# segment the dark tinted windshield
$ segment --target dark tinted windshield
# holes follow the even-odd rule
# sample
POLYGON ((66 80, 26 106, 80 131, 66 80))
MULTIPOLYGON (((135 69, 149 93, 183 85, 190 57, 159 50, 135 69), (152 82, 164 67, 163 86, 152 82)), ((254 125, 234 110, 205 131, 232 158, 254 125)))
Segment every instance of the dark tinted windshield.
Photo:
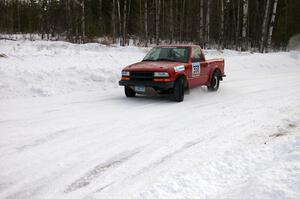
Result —
POLYGON ((187 47, 155 47, 149 51, 143 60, 144 61, 165 61, 184 62, 188 62, 189 48, 187 47))

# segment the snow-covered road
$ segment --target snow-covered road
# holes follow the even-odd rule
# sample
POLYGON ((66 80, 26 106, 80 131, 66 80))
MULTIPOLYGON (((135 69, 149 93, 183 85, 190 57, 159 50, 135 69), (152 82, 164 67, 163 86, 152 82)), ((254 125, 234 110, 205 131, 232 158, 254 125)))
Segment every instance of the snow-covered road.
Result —
POLYGON ((222 54, 216 51, 207 52, 209 57, 221 56, 225 58, 227 78, 222 82, 219 92, 208 92, 205 87, 191 90, 182 103, 176 103, 163 96, 141 96, 131 99, 124 97, 123 88, 117 87, 120 57, 124 57, 125 64, 140 60, 146 50, 134 48, 119 48, 106 50, 95 48, 73 53, 75 48, 84 48, 65 43, 66 48, 54 47, 50 41, 41 44, 50 48, 45 52, 37 47, 31 47, 32 56, 26 55, 26 50, 12 50, 13 44, 8 42, 0 47, 0 52, 7 54, 9 58, 0 58, 0 130, 0 198, 19 199, 54 198, 86 199, 107 198, 246 198, 300 198, 300 60, 298 52, 284 53, 274 53, 263 55, 226 51, 222 54), (33 82, 39 85, 39 91, 45 88, 52 91, 44 97, 30 97, 37 96, 36 89, 32 89, 33 82), (109 66, 97 68, 94 58, 106 65, 111 63, 117 66, 109 70, 109 66), (40 61, 45 64, 58 62, 54 70, 37 65, 40 61), (70 75, 75 86, 69 81, 65 81, 62 74, 70 75), (92 79, 108 71, 100 81, 92 79), (58 53, 49 54, 52 48, 59 48, 58 53), (24 90, 20 95, 19 90, 24 90))

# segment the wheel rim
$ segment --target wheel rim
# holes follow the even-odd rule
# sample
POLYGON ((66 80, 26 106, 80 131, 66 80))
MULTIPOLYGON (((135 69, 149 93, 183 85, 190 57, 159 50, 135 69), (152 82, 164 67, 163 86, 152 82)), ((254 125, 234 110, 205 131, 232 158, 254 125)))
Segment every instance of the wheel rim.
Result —
POLYGON ((214 83, 213 87, 216 88, 217 88, 218 82, 218 77, 216 76, 214 76, 214 83))

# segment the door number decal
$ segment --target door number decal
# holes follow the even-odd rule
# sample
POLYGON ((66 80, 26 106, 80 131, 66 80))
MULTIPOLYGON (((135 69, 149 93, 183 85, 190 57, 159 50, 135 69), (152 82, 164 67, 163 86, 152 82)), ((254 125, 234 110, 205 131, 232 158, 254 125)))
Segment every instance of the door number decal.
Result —
POLYGON ((200 76, 200 62, 196 62, 192 63, 192 77, 195 77, 200 76))

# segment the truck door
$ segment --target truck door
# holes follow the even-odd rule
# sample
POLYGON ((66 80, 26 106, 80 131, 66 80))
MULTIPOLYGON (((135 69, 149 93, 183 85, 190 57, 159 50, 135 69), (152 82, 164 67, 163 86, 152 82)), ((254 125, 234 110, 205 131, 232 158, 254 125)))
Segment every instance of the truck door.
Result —
POLYGON ((201 85, 206 84, 209 78, 209 71, 210 73, 209 69, 208 64, 205 60, 205 57, 202 50, 200 48, 200 72, 201 70, 200 77, 200 83, 201 85))
POLYGON ((189 79, 190 81, 190 86, 195 87, 193 86, 197 86, 201 84, 201 51, 200 47, 196 46, 198 47, 192 47, 192 57, 191 55, 192 61, 192 65, 189 79))

